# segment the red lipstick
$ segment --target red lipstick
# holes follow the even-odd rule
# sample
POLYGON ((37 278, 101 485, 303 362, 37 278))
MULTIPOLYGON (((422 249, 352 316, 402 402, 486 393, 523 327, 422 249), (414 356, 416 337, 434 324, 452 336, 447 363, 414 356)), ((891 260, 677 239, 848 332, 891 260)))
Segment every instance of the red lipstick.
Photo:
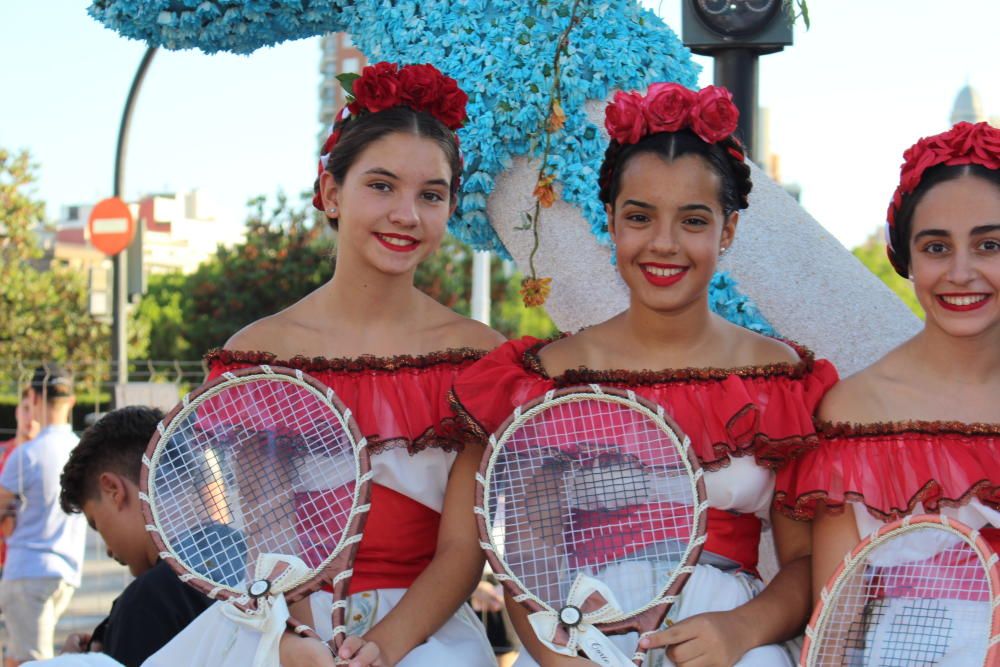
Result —
POLYGON ((685 266, 669 264, 653 263, 647 262, 639 265, 643 275, 650 284, 659 287, 666 287, 674 284, 681 280, 686 274, 689 268, 685 266), (653 273, 650 269, 663 270, 672 270, 670 275, 658 275, 653 273))
POLYGON ((380 233, 376 232, 372 235, 386 248, 395 252, 410 252, 416 249, 419 245, 419 241, 412 237, 405 235, 390 233, 380 233), (385 240, 387 239, 397 239, 408 242, 404 245, 398 245, 385 240))
POLYGON ((946 293, 936 295, 936 299, 941 306, 947 310, 959 312, 963 312, 975 310, 984 306, 989 302, 991 295, 984 293, 946 293), (946 298, 960 301, 960 303, 949 302, 946 298))

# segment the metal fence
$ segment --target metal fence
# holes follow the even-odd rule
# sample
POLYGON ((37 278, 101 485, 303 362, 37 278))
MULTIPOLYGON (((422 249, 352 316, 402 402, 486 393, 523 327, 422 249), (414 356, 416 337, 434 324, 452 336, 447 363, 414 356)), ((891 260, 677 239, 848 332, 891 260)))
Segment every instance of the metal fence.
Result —
MULTIPOLYGON (((83 362, 77 361, 63 364, 75 374, 77 407, 75 423, 78 430, 93 421, 101 414, 112 408, 115 402, 117 367, 109 359, 83 362)), ((176 388, 176 395, 164 405, 157 406, 165 409, 170 407, 186 392, 202 383, 207 371, 202 361, 157 360, 135 360, 128 363, 128 382, 133 385, 159 385, 163 388, 170 385, 176 388)), ((23 388, 27 386, 34 372, 45 361, 38 359, 0 359, 0 406, 15 404, 23 388)), ((13 417, 0 412, 0 442, 14 435, 13 417)), ((132 386, 131 397, 141 399, 143 395, 137 386, 132 386)), ((125 404, 146 403, 142 400, 129 400, 130 392, 125 390, 125 404)), ((124 388, 117 388, 120 395, 124 388)), ((157 396, 164 396, 162 390, 157 396)))

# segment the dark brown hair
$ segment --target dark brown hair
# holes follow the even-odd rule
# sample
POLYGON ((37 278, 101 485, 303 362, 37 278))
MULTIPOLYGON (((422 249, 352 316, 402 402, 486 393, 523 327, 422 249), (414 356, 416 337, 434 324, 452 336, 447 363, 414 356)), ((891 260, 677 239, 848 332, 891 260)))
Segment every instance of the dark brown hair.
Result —
MULTIPOLYGON (((329 156, 325 170, 331 174, 338 185, 343 183, 347 172, 365 149, 372 143, 394 132, 408 133, 435 141, 441 148, 452 171, 450 192, 452 200, 456 197, 461 178, 462 166, 458 142, 455 134, 433 116, 425 112, 419 112, 404 106, 397 106, 375 113, 366 113, 337 123, 343 123, 341 135, 329 156)), ((336 230, 338 225, 338 218, 327 216, 329 224, 336 230)), ((318 178, 314 184, 314 193, 319 193, 320 184, 318 178)))
POLYGON ((914 191, 903 196, 900 206, 896 214, 895 221, 889 232, 891 241, 890 261, 898 274, 905 278, 909 278, 909 268, 911 260, 910 249, 910 241, 912 233, 912 221, 916 208, 926 194, 936 185, 969 175, 978 177, 1000 188, 1000 171, 976 164, 954 165, 945 165, 941 164, 930 168, 924 173, 919 184, 914 191))
POLYGON ((84 432, 77 446, 73 449, 60 477, 60 506, 68 514, 81 512, 85 501, 99 498, 98 479, 103 472, 114 472, 139 485, 142 457, 159 423, 163 418, 163 413, 156 408, 130 406, 112 411, 101 418, 84 432))
POLYGON ((729 151, 734 150, 743 155, 744 150, 739 141, 731 136, 717 143, 707 143, 688 128, 675 132, 662 132, 646 135, 638 143, 623 145, 612 139, 607 149, 600 171, 600 201, 613 207, 621 186, 621 174, 630 159, 644 153, 656 154, 666 161, 672 161, 685 155, 697 155, 703 158, 710 168, 720 176, 719 200, 725 215, 748 207, 748 196, 752 186, 749 167, 744 161, 736 159, 729 151))

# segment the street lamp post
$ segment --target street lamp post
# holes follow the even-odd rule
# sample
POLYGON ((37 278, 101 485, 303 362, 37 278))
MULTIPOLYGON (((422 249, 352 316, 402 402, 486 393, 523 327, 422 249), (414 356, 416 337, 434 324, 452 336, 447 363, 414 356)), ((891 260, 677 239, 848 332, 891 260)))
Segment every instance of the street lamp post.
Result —
MULTIPOLYGON (((127 272, 125 250, 113 255, 113 306, 112 310, 113 326, 112 353, 116 369, 115 384, 125 384, 128 378, 127 328, 126 324, 127 272)), ((132 113, 136 100, 147 70, 158 47, 148 47, 134 76, 126 101, 121 120, 117 142, 114 171, 113 196, 121 198, 124 190, 124 164, 132 113)))

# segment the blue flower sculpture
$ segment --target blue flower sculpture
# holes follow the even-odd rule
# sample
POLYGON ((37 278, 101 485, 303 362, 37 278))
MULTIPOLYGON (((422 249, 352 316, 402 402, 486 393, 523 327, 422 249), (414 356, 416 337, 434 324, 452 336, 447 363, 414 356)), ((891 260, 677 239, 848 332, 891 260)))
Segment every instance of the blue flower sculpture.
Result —
MULTIPOLYGON (((552 65, 559 36, 569 26, 573 0, 468 0, 458 3, 441 0, 357 0, 94 0, 88 12, 96 19, 125 36, 172 49, 198 48, 210 54, 219 51, 245 53, 284 41, 335 32, 347 32, 367 58, 405 63, 429 62, 456 79, 469 96, 468 122, 459 133, 466 156, 462 199, 449 227, 461 241, 510 257, 487 219, 486 204, 497 175, 510 165, 514 156, 540 156, 542 134, 552 88, 552 65)), ((561 101, 567 117, 564 127, 554 135, 548 161, 561 187, 561 198, 579 208, 600 242, 608 243, 603 207, 597 197, 597 176, 606 140, 586 116, 584 102, 606 99, 614 89, 642 89, 654 81, 675 81, 693 88, 699 69, 677 37, 653 12, 641 8, 635 0, 581 2, 561 65, 561 101)), ((754 307, 735 291, 730 278, 717 277, 713 284, 712 304, 762 328, 769 328, 754 307)))

